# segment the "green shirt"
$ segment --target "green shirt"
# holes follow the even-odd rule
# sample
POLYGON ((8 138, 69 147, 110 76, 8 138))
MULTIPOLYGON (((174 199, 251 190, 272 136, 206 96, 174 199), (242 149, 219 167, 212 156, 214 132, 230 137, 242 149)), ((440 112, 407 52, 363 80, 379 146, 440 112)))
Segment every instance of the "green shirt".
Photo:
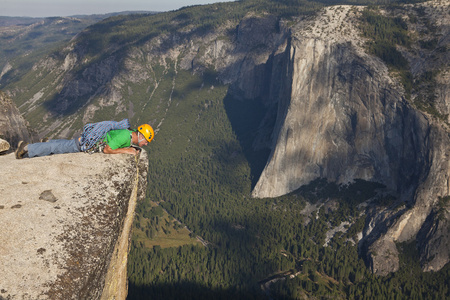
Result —
POLYGON ((132 146, 131 145, 131 133, 134 132, 127 129, 120 129, 118 130, 112 130, 107 133, 106 138, 106 142, 110 147, 113 150, 120 148, 124 148, 132 146))

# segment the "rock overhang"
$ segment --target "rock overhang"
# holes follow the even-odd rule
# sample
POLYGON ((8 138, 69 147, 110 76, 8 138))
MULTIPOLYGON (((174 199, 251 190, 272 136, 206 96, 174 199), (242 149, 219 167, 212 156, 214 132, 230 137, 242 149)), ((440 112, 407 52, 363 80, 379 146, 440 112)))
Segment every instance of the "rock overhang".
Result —
MULTIPOLYGON (((0 156, 0 226, 2 230, 0 237, 0 298, 13 299, 63 299, 96 298, 101 296, 107 270, 116 244, 121 234, 133 189, 140 185, 146 184, 146 174, 148 166, 147 154, 143 152, 139 158, 125 154, 115 155, 75 153, 28 159, 16 160, 13 154, 0 156)), ((146 189, 139 187, 141 193, 146 189)))

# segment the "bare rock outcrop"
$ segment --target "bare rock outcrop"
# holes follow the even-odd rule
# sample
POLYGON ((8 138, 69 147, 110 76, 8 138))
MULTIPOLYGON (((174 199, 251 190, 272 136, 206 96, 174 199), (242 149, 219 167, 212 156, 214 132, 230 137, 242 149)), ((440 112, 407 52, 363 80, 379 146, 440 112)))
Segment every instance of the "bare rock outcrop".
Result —
POLYGON ((0 153, 3 153, 9 150, 10 148, 10 146, 9 142, 0 138, 0 153))
POLYGON ((12 101, 6 94, 0 91, 0 138, 1 138, 9 143, 11 149, 15 149, 19 141, 22 140, 29 142, 35 141, 30 132, 29 125, 21 115, 15 104, 12 101))
POLYGON ((2 230, 0 237, 0 299, 125 299, 127 294, 127 277, 126 268, 131 226, 133 220, 136 201, 145 195, 148 164, 147 155, 144 151, 138 159, 133 156, 96 154, 90 155, 83 153, 57 155, 38 158, 16 160, 13 154, 0 156, 0 192, 2 196, 0 200, 0 226, 2 230))
POLYGON ((418 234, 419 248, 422 249, 420 258, 424 271, 438 271, 450 261, 450 236, 450 221, 450 202, 448 196, 438 207, 438 209, 434 210, 426 219, 418 234))

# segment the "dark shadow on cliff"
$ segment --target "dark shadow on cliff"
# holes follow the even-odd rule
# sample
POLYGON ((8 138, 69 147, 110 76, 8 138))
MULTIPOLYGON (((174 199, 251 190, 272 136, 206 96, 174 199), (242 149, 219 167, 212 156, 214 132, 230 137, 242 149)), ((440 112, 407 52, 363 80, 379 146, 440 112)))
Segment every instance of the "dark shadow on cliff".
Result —
MULTIPOLYGON (((244 154, 251 168, 252 188, 255 186, 265 166, 271 150, 267 148, 255 151, 253 146, 258 133, 258 128, 262 121, 266 113, 264 106, 259 99, 251 99, 241 100, 237 99, 230 94, 225 97, 224 102, 225 108, 231 124, 241 146, 244 154)), ((271 136, 272 132, 266 132, 267 136, 271 136)))

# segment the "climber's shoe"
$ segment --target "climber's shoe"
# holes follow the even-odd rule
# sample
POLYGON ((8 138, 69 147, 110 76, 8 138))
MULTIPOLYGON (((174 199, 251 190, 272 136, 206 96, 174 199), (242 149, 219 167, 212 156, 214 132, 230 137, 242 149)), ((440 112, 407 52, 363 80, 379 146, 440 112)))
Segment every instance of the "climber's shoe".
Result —
POLYGON ((27 157, 28 153, 27 146, 29 144, 23 141, 20 141, 18 145, 18 147, 16 151, 15 152, 16 159, 21 159, 25 157, 27 157))

